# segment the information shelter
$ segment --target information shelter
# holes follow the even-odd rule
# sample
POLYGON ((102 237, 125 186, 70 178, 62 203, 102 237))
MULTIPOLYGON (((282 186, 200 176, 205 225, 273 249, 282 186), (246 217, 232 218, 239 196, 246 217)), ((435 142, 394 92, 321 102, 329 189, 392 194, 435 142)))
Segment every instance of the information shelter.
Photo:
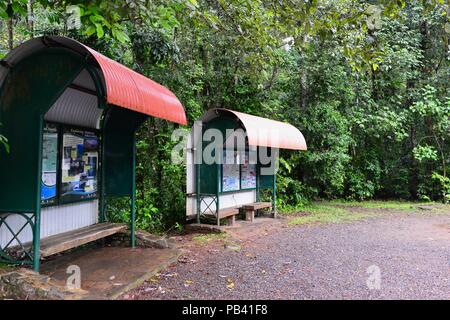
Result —
POLYGON ((246 218, 253 221, 254 213, 257 209, 270 208, 276 215, 276 171, 279 149, 307 150, 306 142, 301 132, 290 124, 259 117, 226 109, 212 109, 205 113, 195 125, 189 137, 187 145, 187 192, 186 209, 187 219, 194 219, 199 223, 212 217, 219 226, 222 218, 230 218, 232 222, 241 209, 246 213, 246 218), (270 189, 272 193, 272 202, 260 202, 260 192, 265 189, 270 189))
POLYGON ((10 52, 0 63, 0 131, 8 140, 11 150, 0 149, 0 262, 30 264, 38 271, 40 258, 122 231, 126 226, 108 223, 105 201, 106 197, 130 197, 131 243, 135 245, 135 132, 149 115, 186 125, 186 116, 182 105, 172 92, 166 88, 72 39, 54 36, 31 39, 10 52))

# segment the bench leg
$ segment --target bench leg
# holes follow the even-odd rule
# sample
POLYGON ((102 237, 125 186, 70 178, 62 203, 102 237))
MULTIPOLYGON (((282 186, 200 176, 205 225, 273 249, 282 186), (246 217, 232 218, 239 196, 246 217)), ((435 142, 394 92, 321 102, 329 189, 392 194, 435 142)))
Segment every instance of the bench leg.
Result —
POLYGON ((233 226, 235 222, 235 215, 233 215, 229 217, 228 220, 228 224, 229 226, 233 226))
POLYGON ((245 210, 245 220, 248 221, 254 222, 254 218, 255 212, 254 210, 245 210))

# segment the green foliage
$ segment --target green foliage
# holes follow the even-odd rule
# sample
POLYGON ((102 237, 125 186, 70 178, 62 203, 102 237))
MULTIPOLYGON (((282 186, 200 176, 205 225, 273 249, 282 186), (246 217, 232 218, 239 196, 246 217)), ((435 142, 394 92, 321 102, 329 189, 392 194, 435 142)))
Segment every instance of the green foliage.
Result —
POLYGON ((413 150, 414 158, 421 162, 427 160, 434 161, 438 159, 438 155, 436 150, 435 150, 433 146, 426 145, 422 146, 418 145, 420 146, 416 146, 413 150))
POLYGON ((373 197, 375 193, 375 186, 373 182, 367 179, 363 172, 362 172, 357 169, 347 171, 347 187, 348 189, 347 194, 347 198, 351 199, 360 200, 368 199, 373 197))
MULTIPOLYGON (((0 135, 0 145, 4 147, 7 153, 11 152, 10 151, 10 147, 8 143, 8 139, 6 137, 1 134, 0 135)), ((0 122, 0 126, 1 128, 1 124, 0 122)))
MULTIPOLYGON (((448 199, 448 167, 450 159, 449 30, 448 1, 350 1, 194 0, 60 1, 34 0, 34 31, 27 24, 27 0, 13 0, 10 7, 0 1, 0 57, 8 51, 8 22, 13 21, 14 46, 34 35, 55 34, 73 37, 170 88, 183 103, 190 125, 210 108, 223 107, 291 123, 302 131, 308 144, 307 152, 281 151, 280 169, 277 176, 279 205, 282 210, 294 210, 318 198, 344 198, 352 200, 389 198, 439 200, 448 199)), ((139 227, 155 231, 180 228, 184 221, 185 209, 185 166, 171 163, 171 133, 178 126, 156 119, 149 119, 137 133, 137 214, 139 227)), ((129 205, 126 199, 108 200, 108 213, 116 220, 129 220, 129 205)), ((0 137, 0 144, 7 142, 0 137)))
POLYGON ((10 149, 7 138, 2 135, 0 135, 0 145, 2 145, 5 149, 8 154, 10 150, 10 149))
POLYGON ((440 190, 442 194, 442 198, 444 203, 449 203, 450 201, 450 178, 439 174, 440 173, 433 172, 432 177, 432 179, 437 181, 438 182, 440 186, 440 190))

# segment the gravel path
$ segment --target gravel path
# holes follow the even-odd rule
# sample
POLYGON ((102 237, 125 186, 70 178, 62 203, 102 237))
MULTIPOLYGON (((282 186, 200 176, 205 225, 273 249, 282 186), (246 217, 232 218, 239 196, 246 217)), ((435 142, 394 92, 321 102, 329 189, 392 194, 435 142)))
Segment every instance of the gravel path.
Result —
POLYGON ((387 215, 350 223, 292 226, 280 223, 271 228, 263 227, 257 232, 239 232, 226 239, 211 241, 204 245, 186 238, 181 239, 187 251, 181 262, 165 271, 160 276, 123 296, 124 299, 450 299, 450 214, 388 214, 387 215), (379 270, 380 277, 379 289, 369 289, 367 283, 369 275, 372 280, 379 270))

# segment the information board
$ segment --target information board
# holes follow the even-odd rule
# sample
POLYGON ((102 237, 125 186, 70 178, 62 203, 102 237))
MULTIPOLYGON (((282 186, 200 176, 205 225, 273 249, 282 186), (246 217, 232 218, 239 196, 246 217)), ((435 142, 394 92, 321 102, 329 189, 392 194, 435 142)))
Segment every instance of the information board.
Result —
POLYGON ((240 174, 239 161, 239 157, 237 152, 229 151, 225 150, 223 154, 223 159, 224 159, 222 167, 222 192, 231 191, 235 191, 240 189, 240 174))
POLYGON ((241 166, 241 189, 245 189, 256 188, 256 164, 251 164, 249 160, 249 155, 247 152, 244 157, 243 162, 241 166))
POLYGON ((43 134, 42 166, 41 189, 41 205, 47 205, 56 203, 57 191, 57 171, 58 149, 58 132, 56 126, 50 124, 46 124, 43 134))
POLYGON ((97 197, 97 175, 99 148, 99 139, 95 132, 76 129, 65 129, 63 134, 62 151, 61 190, 61 202, 65 203, 88 199, 97 197))

